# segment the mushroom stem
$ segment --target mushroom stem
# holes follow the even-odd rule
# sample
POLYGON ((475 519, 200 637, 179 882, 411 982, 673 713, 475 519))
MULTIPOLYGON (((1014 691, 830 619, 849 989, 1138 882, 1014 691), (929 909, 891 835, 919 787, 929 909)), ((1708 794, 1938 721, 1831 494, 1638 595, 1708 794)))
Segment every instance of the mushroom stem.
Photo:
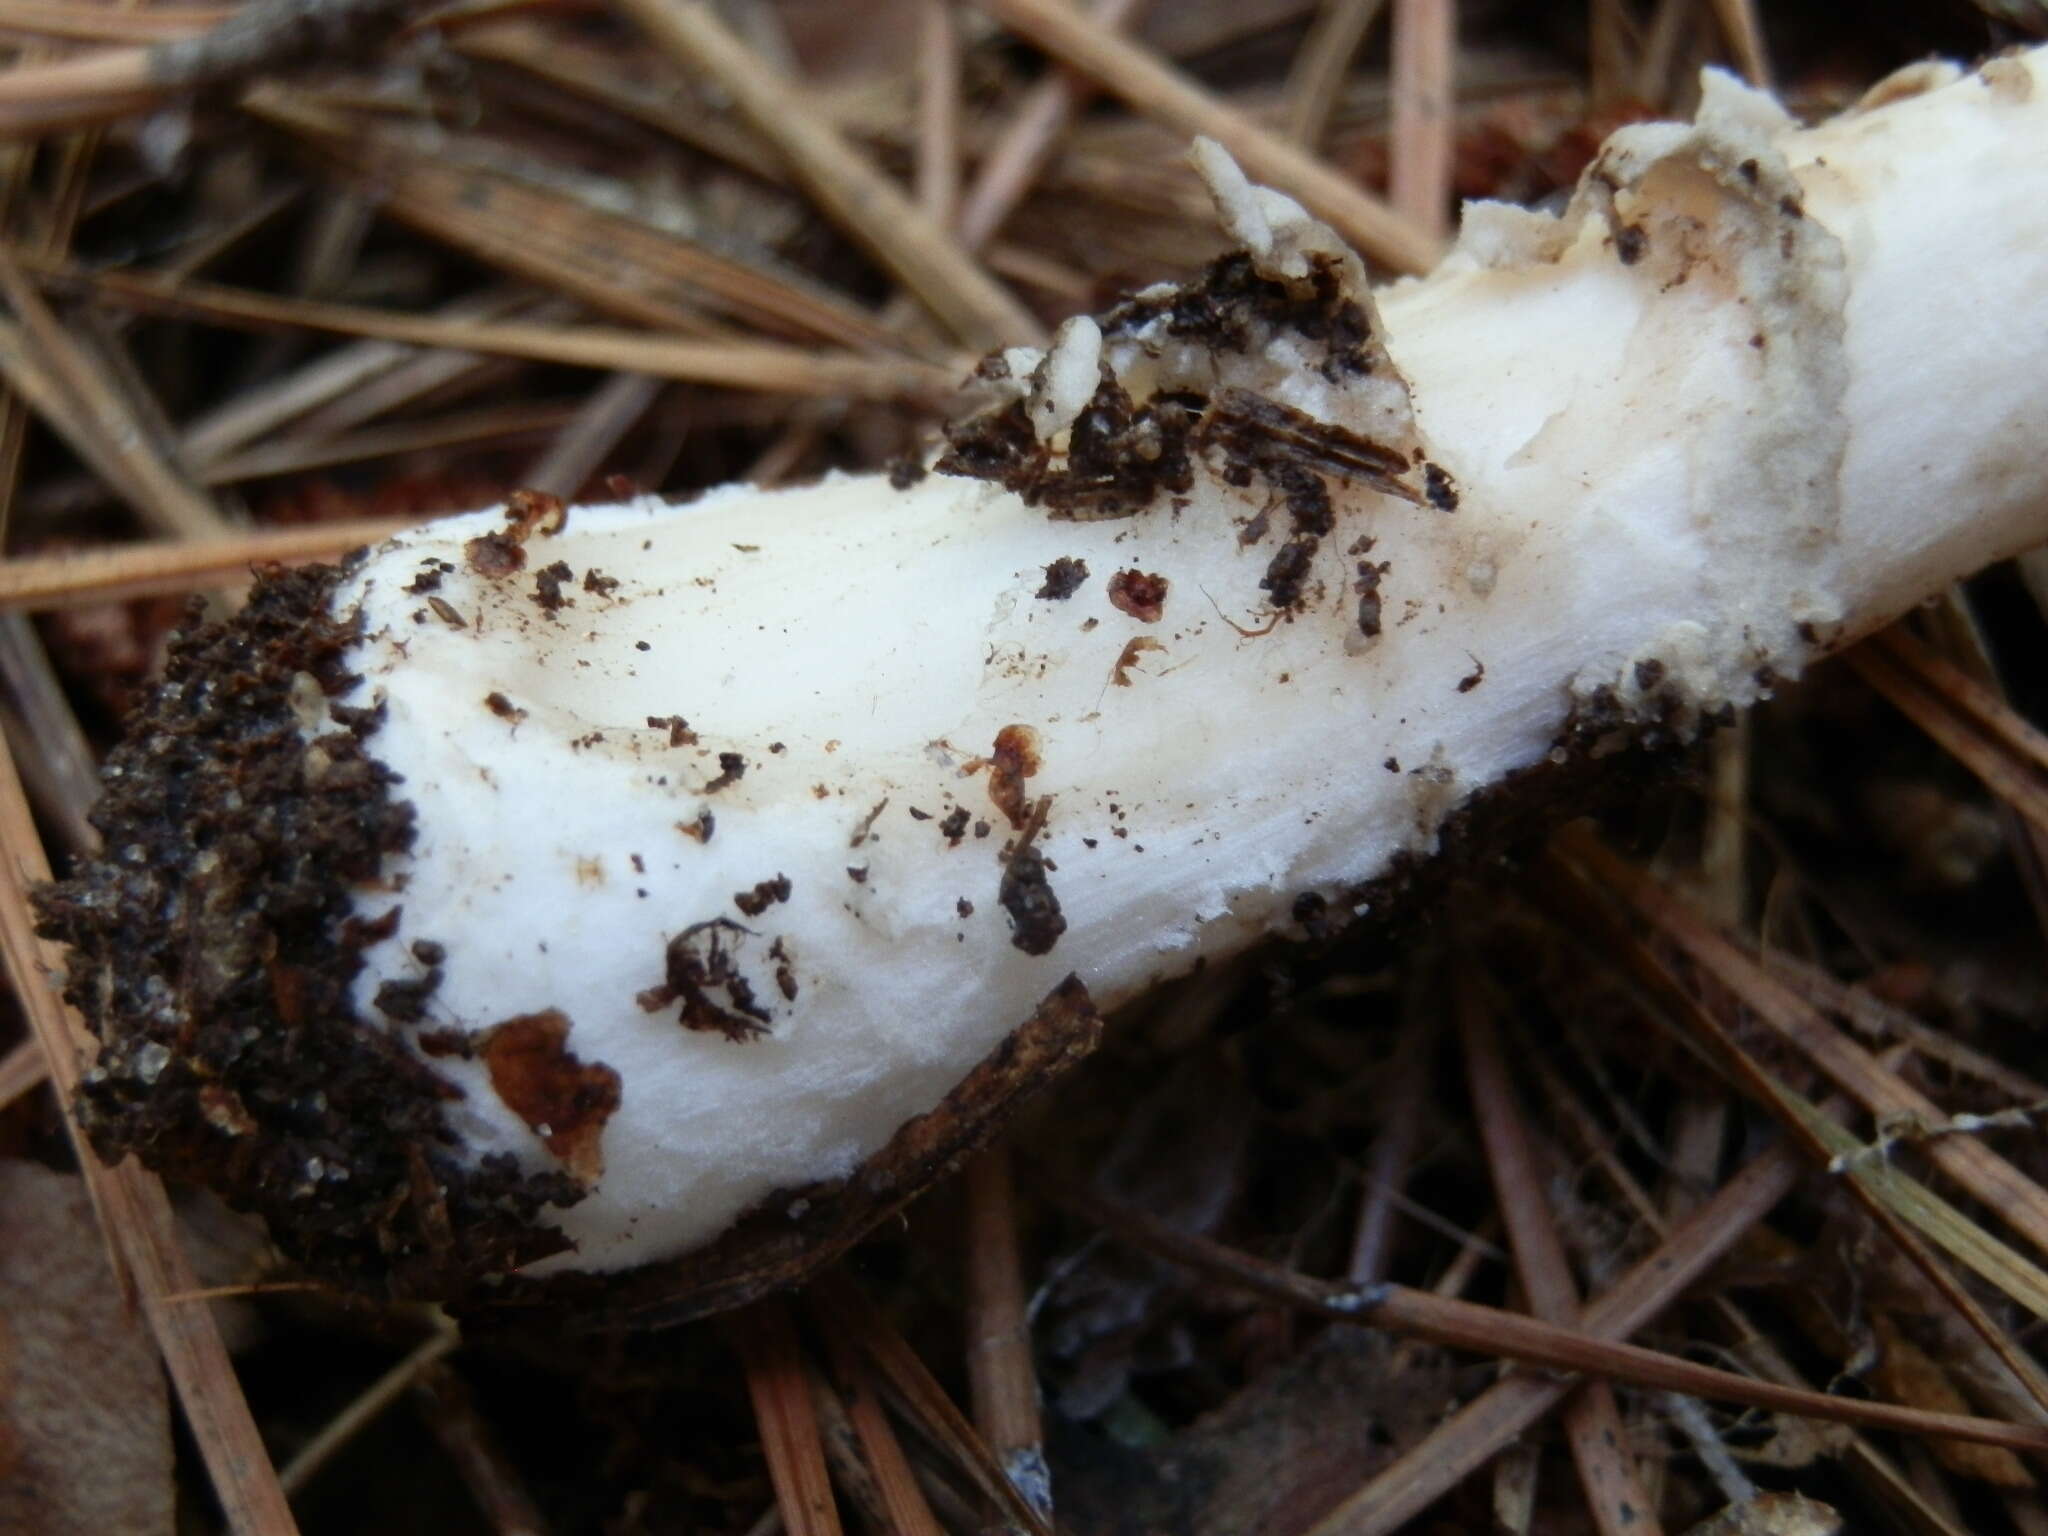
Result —
POLYGON ((623 1271, 745 1236, 749 1261, 847 1241, 846 1199, 889 1205, 984 1131, 1020 1058, 1039 1076, 1086 1035, 1085 1015, 1274 934, 1319 934, 1384 908, 1416 861, 1539 796, 1543 778, 1633 741, 1680 742, 1976 567, 2048 538, 2048 64, 2040 51, 1891 81, 1880 104, 1803 132, 1768 97, 1710 75, 1697 122, 1617 132, 1561 217, 1479 204, 1438 272, 1373 295, 1356 254, 1288 198, 1252 186, 1214 144, 1195 149, 1235 248, 1189 285, 1157 288, 982 365, 984 402, 926 471, 569 511, 535 497, 399 535, 338 574, 274 586, 235 627, 191 639, 110 783, 105 862, 44 896, 47 925, 76 947, 70 986, 106 1044, 86 1094, 102 1144, 213 1176, 328 1270, 446 1292, 493 1272, 623 1271))

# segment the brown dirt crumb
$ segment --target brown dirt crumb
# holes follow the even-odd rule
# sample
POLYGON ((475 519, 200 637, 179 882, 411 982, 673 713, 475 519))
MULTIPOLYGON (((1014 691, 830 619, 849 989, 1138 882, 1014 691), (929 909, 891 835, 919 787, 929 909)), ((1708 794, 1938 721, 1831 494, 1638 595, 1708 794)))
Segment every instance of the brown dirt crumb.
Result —
POLYGON ((1086 561, 1075 557, 1061 556, 1044 566, 1044 582, 1034 595, 1041 600, 1066 600, 1085 582, 1089 573, 1086 561))
POLYGON ((775 877, 757 883, 751 890, 735 893, 733 900, 736 907, 746 916, 759 917, 769 906, 788 901, 793 886, 786 875, 778 873, 775 877))
POLYGON ((599 1063, 583 1063, 567 1046, 571 1023, 559 1009, 550 1009, 505 1020, 484 1033, 477 1046, 498 1097, 540 1136, 547 1147, 581 1183, 591 1184, 601 1175, 603 1164, 601 1140, 604 1126, 621 1102, 620 1081, 614 1069, 599 1063))
POLYGON ((1027 725, 1011 724, 998 731, 990 757, 988 791, 991 800, 1016 829, 1026 824, 1028 810, 1024 781, 1037 773, 1042 765, 1039 734, 1027 725))
POLYGON ((1170 584, 1168 578, 1156 573, 1144 573, 1132 568, 1117 572, 1109 581, 1108 593, 1111 605, 1141 622, 1156 623, 1161 619, 1170 584))

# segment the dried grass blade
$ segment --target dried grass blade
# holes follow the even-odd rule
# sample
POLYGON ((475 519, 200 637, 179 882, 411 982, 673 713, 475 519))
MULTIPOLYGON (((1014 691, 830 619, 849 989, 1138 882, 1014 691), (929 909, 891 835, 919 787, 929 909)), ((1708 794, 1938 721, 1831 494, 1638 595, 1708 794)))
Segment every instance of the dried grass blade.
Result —
POLYGON ((768 1299, 732 1315, 728 1331, 743 1360, 760 1437, 786 1530, 793 1536, 839 1536, 841 1526, 829 1478, 806 1365, 785 1303, 768 1299))
POLYGON ((779 78, 719 22, 710 7, 695 0, 622 0, 623 8, 680 67, 713 80, 730 94, 737 109, 754 130, 773 144, 795 176, 834 222, 861 243, 966 345, 984 347, 1042 342, 1043 330, 1034 316, 988 274, 958 242, 823 119, 791 84, 779 78))
POLYGON ((44 1055, 122 1284, 143 1306, 231 1530, 250 1536, 288 1536, 297 1529, 247 1405, 209 1308, 174 1304, 169 1298, 198 1289, 198 1282, 177 1240, 169 1204, 161 1182, 131 1161, 109 1169, 94 1156, 69 1109, 82 1063, 94 1044, 82 1021, 58 996, 49 979, 62 971, 61 955, 34 935, 26 890, 51 874, 10 755, 0 745, 0 846, 7 850, 9 867, 0 885, 0 937, 7 973, 44 1055))
POLYGON ((560 35, 522 24, 498 24, 462 30, 452 39, 457 51, 474 59, 508 65, 564 93, 660 133, 774 186, 786 180, 782 163, 753 134, 715 115, 706 107, 673 90, 662 92, 621 77, 612 57, 560 35))
POLYGON ((920 0, 917 17, 917 110, 915 194, 919 208, 943 228, 952 226, 960 188, 961 46, 958 23, 949 0, 920 0))
POLYGON ((1156 119, 1181 134, 1210 136, 1229 149, 1252 179, 1287 193, 1330 224, 1363 253, 1399 272, 1427 271, 1442 253, 1442 244, 1432 234, 1294 144, 1222 102, 1142 48, 1058 0, 981 0, 982 6, 1004 24, 1067 65, 1089 76, 1142 114, 1156 119))
POLYGON ((1772 81, 1755 0, 1713 0, 1713 9, 1734 54, 1739 70, 1750 84, 1763 89, 1771 89, 1772 81))

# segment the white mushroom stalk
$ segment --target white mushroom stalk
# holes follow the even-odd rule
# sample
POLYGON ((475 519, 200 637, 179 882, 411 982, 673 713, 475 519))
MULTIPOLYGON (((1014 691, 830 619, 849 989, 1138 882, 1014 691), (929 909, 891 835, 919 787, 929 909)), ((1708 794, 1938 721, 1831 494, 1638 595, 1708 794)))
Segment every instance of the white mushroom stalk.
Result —
MULTIPOLYGON (((1236 251, 1200 280, 1064 326, 1049 353, 1009 352, 982 368, 990 400, 929 471, 556 513, 536 497, 407 533, 336 576, 281 583, 235 631, 190 642, 171 689, 115 765, 107 863, 45 897, 47 922, 79 951, 70 986, 107 1043, 86 1096, 103 1143, 208 1176, 266 1212, 288 1246, 331 1272, 444 1291, 492 1273, 612 1272, 724 1250, 756 1277, 847 1239, 859 1221, 806 1225, 851 1188, 871 1214, 963 1143, 1003 1090, 1079 1040, 1074 1021, 1256 942, 1365 915, 1474 808, 1525 792, 1531 773, 1650 734, 1679 739, 1983 564, 2048 538, 2048 65, 2039 51, 1964 72, 1923 67, 1870 108, 1803 132, 1769 98, 1710 75, 1696 124, 1628 127, 1608 142, 1562 218, 1480 204, 1439 272, 1371 295, 1356 256, 1287 198, 1250 186, 1214 145, 1196 152, 1236 251), (283 710, 259 757, 229 746, 283 710)), ((715 1301, 745 1293, 711 1260, 687 1272, 715 1301)))

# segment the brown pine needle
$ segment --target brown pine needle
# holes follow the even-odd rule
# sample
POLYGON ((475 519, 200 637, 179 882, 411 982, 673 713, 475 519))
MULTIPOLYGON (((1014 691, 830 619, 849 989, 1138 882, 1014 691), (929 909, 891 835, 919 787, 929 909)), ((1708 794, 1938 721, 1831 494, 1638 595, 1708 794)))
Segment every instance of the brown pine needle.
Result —
POLYGON ((57 63, 20 66, 0 74, 0 134, 30 135, 61 127, 79 127, 142 111, 191 92, 231 85, 258 73, 334 63, 334 39, 347 35, 353 47, 364 47, 392 29, 417 0, 323 0, 318 9, 321 25, 307 26, 307 7, 299 0, 253 0, 204 33, 147 47, 109 49, 57 63))
POLYGON ((557 400, 489 406, 476 410, 383 425, 330 437, 284 438, 245 450, 211 464, 201 476, 205 483, 216 486, 277 477, 448 448, 550 441, 577 418, 577 406, 557 400))
POLYGON ((777 149, 791 172, 835 223, 861 243, 965 344, 978 348, 1043 341, 1043 327, 958 242, 814 110, 798 89, 775 75, 721 24, 702 0, 624 0, 625 9, 660 48, 686 70, 709 77, 725 90, 748 123, 777 149))
POLYGON ((961 49, 957 20, 949 0, 920 0, 918 11, 916 200, 920 209, 943 228, 952 224, 958 199, 960 179, 961 49))
POLYGON ((0 0, 0 29, 44 37, 106 43, 146 44, 198 36, 234 16, 237 8, 209 6, 160 6, 145 10, 101 8, 36 0, 0 0))
POLYGON ((496 1536, 545 1536, 547 1522, 491 1427, 479 1413, 469 1387, 450 1365, 438 1362, 421 1372, 413 1387, 424 1420, 463 1481, 496 1536))
POLYGON ((413 1386, 423 1372, 441 1360, 458 1345, 460 1337, 454 1325, 444 1323, 343 1408, 303 1445, 279 1473, 279 1480, 287 1495, 298 1493, 339 1452, 413 1386))
POLYGON ((676 339, 596 326, 561 326, 409 315, 342 304, 285 298, 211 284, 170 282, 139 272, 80 273, 50 269, 54 281, 96 293, 109 301, 154 313, 184 316, 247 329, 301 328, 423 346, 501 355, 794 396, 937 402, 953 396, 964 371, 906 359, 873 358, 763 342, 676 339))
POLYGON ((660 381, 643 375, 624 373, 611 375, 591 396, 520 479, 520 484, 568 499, 573 499, 653 403, 663 387, 660 381))
POLYGON ((1455 110, 1456 0, 1394 0, 1392 83, 1393 94, 1392 149, 1389 200, 1394 209, 1440 244, 1448 234, 1454 151, 1455 110))
MULTIPOLYGON (((1056 149, 1076 113, 1093 93, 1085 79, 1055 68, 1029 90, 986 156, 963 198, 956 228, 968 250, 981 250, 1017 208, 1056 149)), ((1150 0, 1095 0, 1090 13, 1107 29, 1118 30, 1134 18, 1150 0)))
POLYGON ((1997 693, 1899 626, 1894 625, 1872 636, 1868 644, 1849 653, 1853 660, 1865 660, 1872 648, 1886 655, 1924 691, 1936 695, 1956 714, 1968 720, 2021 759, 2048 773, 2048 735, 2021 716, 1997 693))
POLYGON ((1771 89, 1771 75, 1765 51, 1760 22, 1754 0, 1713 0, 1713 9, 1735 57, 1738 68, 1750 84, 1765 89, 1771 89))
POLYGON ((21 369, 9 368, 10 379, 27 401, 72 442, 147 523, 158 532, 196 539, 220 538, 228 529, 217 507, 174 466, 154 452, 151 433, 137 419, 120 387, 76 333, 59 320, 32 285, 13 253, 0 246, 0 288, 20 325, 10 349, 44 381, 35 386, 21 369))
POLYGON ((823 1330, 833 1373, 888 1524, 889 1536, 942 1536, 943 1530, 934 1515, 881 1402, 870 1367, 848 1340, 832 1329, 823 1330))
POLYGON ((876 1368, 904 1417, 915 1424, 931 1444, 941 1450, 1005 1518, 1030 1536, 1052 1536, 1052 1527, 1036 1508, 1020 1496, 985 1441, 889 1319, 849 1278, 830 1270, 810 1285, 805 1294, 827 1333, 852 1340, 876 1368))
POLYGON ((1784 1387, 1640 1347, 1610 1341, 1597 1332, 1559 1326, 1524 1315, 1389 1284, 1363 1288, 1330 1282, 1291 1270, 1178 1229, 1144 1211, 1073 1185, 1059 1190, 1057 1200, 1139 1248, 1206 1276, 1334 1321, 1373 1327, 1449 1348, 1547 1369, 1608 1378, 1635 1385, 1824 1420, 1922 1435, 1941 1435, 2019 1450, 2048 1452, 2048 1428, 2013 1424, 1784 1387))
POLYGON ((1444 248, 1437 237, 1302 149, 1222 102, 1147 51, 1060 0, 983 0, 984 8, 1004 24, 1061 61, 1093 79, 1141 113, 1183 134, 1211 136, 1230 151, 1253 180, 1287 193, 1332 226, 1362 252, 1398 272, 1422 272, 1433 266, 1444 248))
MULTIPOLYGON (((1886 1161, 1881 1148, 1868 1147, 1759 1064, 1715 1014, 1736 989, 1716 990, 1713 1009, 1685 989, 1647 945, 1609 921, 1576 876, 1554 865, 1550 891, 1555 911, 1571 913, 1575 932, 1582 938, 1596 934, 1603 954, 1618 961, 1642 986, 1695 1032, 1699 1043, 1790 1131, 1816 1161, 1844 1176, 1850 1193, 1921 1274, 2007 1367, 2015 1382, 2044 1409, 2048 1409, 2048 1375, 2005 1333, 1921 1239, 1922 1235, 2039 1317, 2048 1317, 2048 1273, 1988 1234, 1979 1225, 1886 1161)), ((1591 847, 1594 838, 1571 838, 1574 848, 1591 847)), ((1890 1073, 1885 1062, 1873 1062, 1876 1072, 1890 1073)))
POLYGON ((971 1163, 965 1174, 967 1217, 964 1235, 967 1267, 966 1356, 975 1423, 1009 1477, 1025 1498, 1050 1517, 1051 1500, 1017 1229, 1017 1215, 1008 1152, 998 1144, 971 1163))
POLYGON ((48 1079, 49 1073, 47 1062, 37 1041, 29 1038, 11 1048, 5 1056, 0 1058, 0 1111, 5 1109, 48 1079))
POLYGON ((10 865, 0 884, 0 940, 10 981, 45 1058, 121 1284, 143 1307, 231 1530, 243 1536, 289 1536, 297 1527, 248 1408, 210 1308, 174 1305, 167 1298, 199 1288, 178 1240, 163 1183, 130 1160, 111 1170, 94 1156, 70 1111, 81 1067, 93 1044, 82 1020, 61 999, 50 981, 63 964, 54 947, 36 938, 26 893, 29 885, 49 879, 50 870, 10 755, 0 742, 0 841, 10 865))
POLYGON ((1320 146, 1342 93, 1345 77, 1361 44, 1384 8, 1387 0, 1324 0, 1291 68, 1283 94, 1287 104, 1287 136, 1312 152, 1320 146))
POLYGON ((350 550, 388 538, 411 523, 403 519, 368 519, 252 531, 219 541, 199 542, 170 540, 103 546, 62 555, 0 560, 0 608, 42 610, 199 589, 245 578, 254 566, 336 558, 350 550))
MULTIPOLYGON (((1578 1321, 1582 1307, 1519 1102, 1513 1090, 1496 1031, 1471 977, 1460 977, 1455 986, 1455 1003, 1474 1111, 1494 1185, 1496 1206, 1508 1233, 1523 1291, 1534 1316, 1569 1327, 1578 1321)), ((1563 1425, 1596 1528, 1606 1536, 1661 1536, 1652 1501, 1643 1492, 1626 1449, 1629 1440, 1610 1383, 1592 1380, 1564 1404, 1563 1425)))
POLYGON ((806 1366, 794 1326, 784 1302, 773 1299, 755 1304, 732 1315, 728 1331, 744 1363, 757 1426, 785 1528, 793 1536, 839 1536, 841 1527, 827 1469, 806 1366))
MULTIPOLYGON (((1948 1120, 1939 1106, 1878 1062, 1793 991, 1776 980, 1746 952, 1645 871, 1618 857, 1584 829, 1572 829, 1558 841, 1560 849, 1599 883, 1615 893, 1739 999, 1763 1023, 1801 1051, 1829 1080, 1882 1120, 1910 1120, 1935 1130, 1948 1120)), ((1937 1136, 1926 1142, 1926 1154, 1942 1170, 2042 1253, 2048 1255, 2048 1192, 1978 1139, 1970 1136, 1937 1136)))
MULTIPOLYGON (((1323 1520, 1310 1536, 1384 1536, 1402 1527, 1539 1421, 1575 1384, 1526 1374, 1511 1374, 1464 1407, 1380 1473, 1323 1520)), ((1580 1326, 1589 1334, 1608 1340, 1624 1340, 1652 1322, 1794 1188, 1801 1169, 1796 1155, 1782 1145, 1758 1157, 1580 1313, 1580 1326)))
POLYGON ((631 217, 596 206, 540 180, 523 179, 465 161, 457 145, 369 128, 355 115, 311 108, 298 99, 271 92, 250 110, 296 134, 348 184, 375 195, 378 210, 500 269, 576 298, 602 315, 683 335, 716 336, 721 319, 764 330, 786 340, 819 342, 861 350, 900 351, 900 343, 858 305, 771 260, 766 254, 728 255, 631 217))
POLYGON ((1988 735, 1952 703, 1949 695, 1902 666, 1889 654, 1858 648, 1846 654, 1860 675, 1943 749, 1976 776, 1990 792, 2009 805, 2034 827, 2048 833, 2048 780, 2017 757, 2020 749, 1988 735))

